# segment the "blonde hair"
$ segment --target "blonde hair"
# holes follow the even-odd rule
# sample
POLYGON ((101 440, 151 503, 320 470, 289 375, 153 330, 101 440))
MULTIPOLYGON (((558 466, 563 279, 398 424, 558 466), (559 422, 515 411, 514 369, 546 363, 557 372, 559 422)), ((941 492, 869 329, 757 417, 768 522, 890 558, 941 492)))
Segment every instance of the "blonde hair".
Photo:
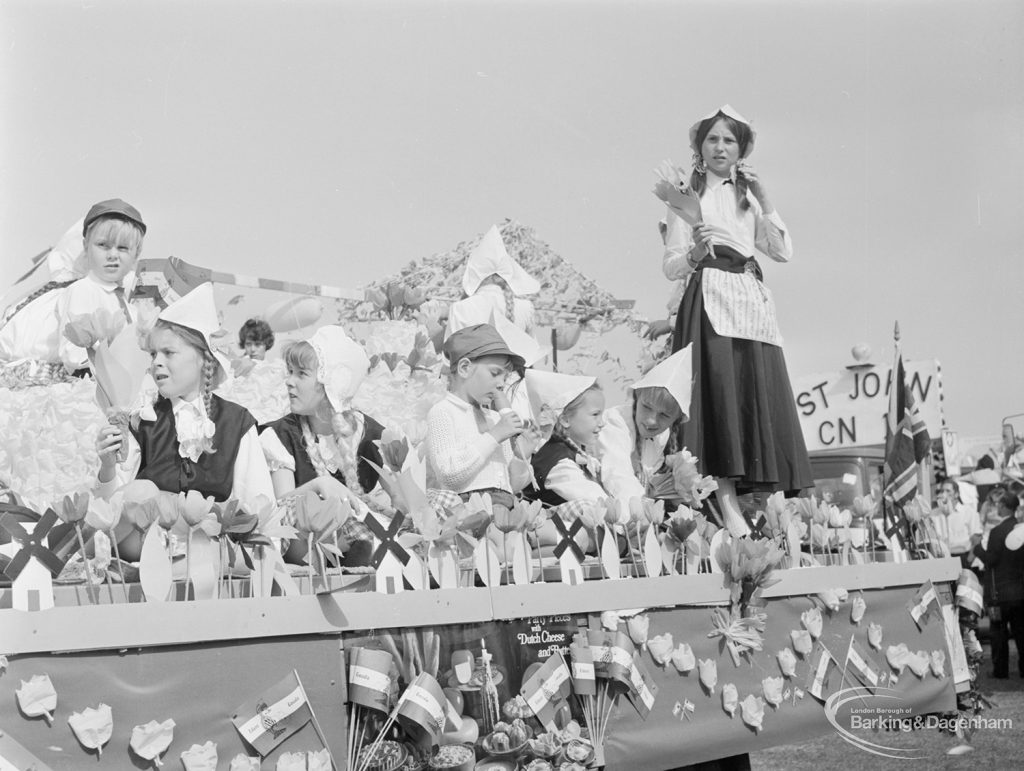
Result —
POLYGON ((103 239, 122 245, 126 245, 131 251, 133 260, 137 258, 141 252, 144 236, 142 230, 134 223, 119 217, 109 216, 99 218, 90 224, 84 235, 83 242, 83 250, 76 259, 73 266, 73 271, 79 275, 86 275, 89 271, 85 256, 85 246, 89 243, 90 238, 103 239))
MULTIPOLYGON (((669 430, 669 436, 664 455, 674 454, 679 448, 679 429, 684 420, 684 414, 678 403, 666 387, 660 386, 649 386, 633 390, 633 398, 632 416, 635 427, 637 406, 641 398, 645 398, 653 409, 670 413, 674 412, 679 414, 673 422, 669 430)), ((641 453, 641 439, 639 431, 635 431, 636 437, 634 449, 635 454, 639 457, 641 453)))
MULTIPOLYGON (((157 330, 164 329, 171 332, 200 354, 202 360, 200 386, 200 392, 207 415, 212 422, 216 419, 216 405, 213 400, 213 396, 219 365, 208 346, 204 337, 198 332, 190 328, 158 318, 150 332, 150 336, 157 330)), ((205 438, 201 445, 202 452, 213 454, 214 450, 212 438, 205 438)))
POLYGON ((588 394, 595 392, 603 392, 598 382, 595 382, 578 395, 565 406, 559 414, 551 433, 566 441, 570 440, 561 422, 563 417, 568 418, 581 408, 588 394))
MULTIPOLYGON (((362 424, 353 410, 335 411, 324 392, 323 401, 330 413, 330 422, 335 440, 341 453, 340 470, 348 488, 358 495, 365 493, 358 478, 358 462, 357 449, 363 435, 362 424)), ((284 351, 284 360, 289 369, 304 369, 316 374, 319 364, 315 350, 307 341, 299 341, 290 344, 284 351)), ((306 415, 299 418, 310 428, 309 432, 303 431, 304 437, 315 437, 306 415)), ((313 457, 313 448, 306 446, 307 453, 313 457)))

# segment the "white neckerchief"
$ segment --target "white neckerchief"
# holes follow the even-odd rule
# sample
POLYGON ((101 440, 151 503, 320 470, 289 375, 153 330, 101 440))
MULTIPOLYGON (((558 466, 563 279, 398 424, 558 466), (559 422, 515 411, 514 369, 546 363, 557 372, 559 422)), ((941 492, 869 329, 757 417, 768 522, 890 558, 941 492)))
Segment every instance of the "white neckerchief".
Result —
POLYGON ((330 476, 337 472, 340 466, 340 450, 333 435, 322 435, 314 433, 307 418, 301 421, 304 443, 309 457, 318 477, 330 476))
POLYGON ((172 398, 172 408, 179 447, 178 452, 181 457, 197 462, 201 454, 207 449, 215 434, 216 427, 213 421, 208 416, 202 396, 198 396, 192 400, 186 400, 179 397, 172 398))

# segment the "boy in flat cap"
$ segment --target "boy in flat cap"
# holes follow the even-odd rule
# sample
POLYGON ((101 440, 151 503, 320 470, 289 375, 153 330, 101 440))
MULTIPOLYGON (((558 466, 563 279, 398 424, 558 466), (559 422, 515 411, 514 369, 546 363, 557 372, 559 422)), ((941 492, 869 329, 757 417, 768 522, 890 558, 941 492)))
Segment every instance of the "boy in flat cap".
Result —
POLYGON ((431 486, 452 491, 465 500, 474 492, 489 494, 493 504, 511 508, 514 502, 513 494, 524 487, 529 477, 528 468, 520 469, 509 440, 523 432, 523 420, 512 410, 493 411, 492 407, 511 371, 523 367, 525 361, 511 350, 491 324, 478 324, 457 331, 445 341, 444 351, 450 363, 449 394, 428 412, 426 443, 431 486))

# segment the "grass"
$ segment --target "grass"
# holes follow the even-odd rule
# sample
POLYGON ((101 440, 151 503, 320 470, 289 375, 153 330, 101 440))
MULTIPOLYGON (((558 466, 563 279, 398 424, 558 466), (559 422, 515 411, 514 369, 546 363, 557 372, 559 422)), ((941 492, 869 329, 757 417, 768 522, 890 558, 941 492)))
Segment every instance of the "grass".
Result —
POLYGON ((1013 727, 1005 730, 976 730, 971 741, 973 751, 960 755, 946 755, 947 751, 961 743, 953 736, 933 728, 910 732, 875 733, 869 730, 853 731, 859 736, 886 746, 917 750, 926 758, 919 760, 898 760, 885 758, 862 750, 845 741, 837 734, 829 734, 804 743, 774 747, 751 754, 752 771, 819 771, 823 769, 843 769, 879 771, 912 767, 925 768, 929 770, 978 768, 987 771, 1024 767, 1020 754, 1022 731, 1024 727, 1024 681, 1018 675, 1011 644, 1010 680, 997 680, 989 677, 990 657, 982 664, 980 689, 993 704, 993 708, 981 712, 981 718, 1010 718, 1013 727))

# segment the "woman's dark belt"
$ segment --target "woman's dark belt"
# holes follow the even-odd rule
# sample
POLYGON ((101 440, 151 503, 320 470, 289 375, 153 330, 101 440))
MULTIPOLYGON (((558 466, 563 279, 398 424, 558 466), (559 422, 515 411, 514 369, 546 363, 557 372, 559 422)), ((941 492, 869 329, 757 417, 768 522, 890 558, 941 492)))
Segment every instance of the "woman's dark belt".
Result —
POLYGON ((763 281, 763 273, 755 257, 746 257, 731 247, 719 244, 713 246, 715 256, 706 258, 698 264, 695 270, 709 268, 732 273, 751 273, 759 281, 763 281))

